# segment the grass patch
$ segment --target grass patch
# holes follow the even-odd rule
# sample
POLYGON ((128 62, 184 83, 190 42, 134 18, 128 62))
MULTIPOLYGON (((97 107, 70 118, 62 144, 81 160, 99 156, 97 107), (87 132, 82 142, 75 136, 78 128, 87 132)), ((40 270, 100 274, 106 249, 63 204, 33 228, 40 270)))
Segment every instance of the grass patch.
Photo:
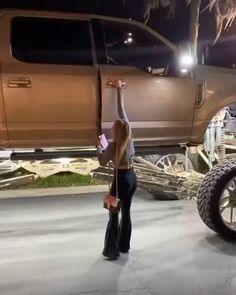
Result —
MULTIPOLYGON (((16 187, 17 189, 22 188, 22 189, 33 188, 52 188, 63 187, 84 186, 95 185, 104 184, 104 182, 100 180, 96 179, 95 179, 90 175, 82 175, 74 173, 66 172, 62 172, 57 174, 50 176, 46 178, 37 178, 36 182, 31 184, 18 186, 16 187)), ((10 178, 12 178, 29 174, 29 172, 23 169, 19 169, 18 171, 6 174, 1 176, 0 179, 2 180, 10 178)))
POLYGON ((47 188, 66 187, 79 186, 94 185, 101 184, 101 182, 97 180, 95 180, 92 176, 88 175, 82 175, 71 173, 58 173, 60 174, 53 175, 46 178, 38 178, 35 183, 32 184, 27 186, 29 188, 47 188))

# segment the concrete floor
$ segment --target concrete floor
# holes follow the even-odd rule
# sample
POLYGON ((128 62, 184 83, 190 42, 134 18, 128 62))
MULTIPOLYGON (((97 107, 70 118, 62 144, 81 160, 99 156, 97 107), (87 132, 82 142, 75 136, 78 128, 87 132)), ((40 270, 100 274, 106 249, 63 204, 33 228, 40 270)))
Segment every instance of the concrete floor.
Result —
POLYGON ((227 295, 236 295, 236 245, 224 241, 204 226, 198 215, 195 202, 183 201, 159 202, 143 191, 138 191, 135 197, 133 205, 133 226, 132 247, 130 255, 122 255, 118 261, 104 261, 101 253, 107 216, 106 212, 102 207, 100 195, 82 195, 78 197, 53 197, 43 198, 0 200, 0 295, 76 295, 80 294, 105 295, 148 295, 152 294, 181 295, 227 295))

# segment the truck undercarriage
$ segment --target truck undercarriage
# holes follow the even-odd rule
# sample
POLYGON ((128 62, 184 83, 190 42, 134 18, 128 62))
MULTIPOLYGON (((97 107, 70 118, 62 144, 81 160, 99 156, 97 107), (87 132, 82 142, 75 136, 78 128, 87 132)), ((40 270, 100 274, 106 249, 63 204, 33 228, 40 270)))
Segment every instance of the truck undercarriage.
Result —
MULTIPOLYGON (((159 199, 197 199, 199 214, 206 225, 217 232, 226 237, 236 239, 236 203, 235 199, 236 183, 236 162, 235 158, 236 142, 235 136, 236 132, 236 120, 229 106, 217 114, 210 123, 206 132, 204 142, 201 146, 193 147, 180 146, 172 147, 162 147, 158 148, 154 147, 136 148, 135 169, 138 179, 139 187, 146 189, 156 196, 159 199), (205 165, 205 169, 209 170, 206 176, 195 166, 199 157, 205 165)), ((22 150, 8 151, 8 158, 2 159, 0 166, 0 170, 1 174, 22 168, 29 171, 29 175, 22 176, 10 179, 1 179, 0 186, 2 189, 24 184, 34 180, 34 176, 45 177, 55 174, 62 171, 69 171, 75 173, 92 173, 94 177, 103 180, 111 180, 113 171, 108 167, 98 167, 98 163, 96 159, 96 149, 81 149, 71 148, 69 149, 61 148, 59 149, 34 150, 28 151, 22 150)))

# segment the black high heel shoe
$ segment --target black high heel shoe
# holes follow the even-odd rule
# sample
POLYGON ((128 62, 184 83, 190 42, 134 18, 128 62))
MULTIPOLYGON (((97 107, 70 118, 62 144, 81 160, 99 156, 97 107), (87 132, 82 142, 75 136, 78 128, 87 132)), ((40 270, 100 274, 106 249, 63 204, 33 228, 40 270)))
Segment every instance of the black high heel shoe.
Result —
POLYGON ((128 254, 129 253, 129 249, 120 249, 119 252, 124 254, 128 254))
POLYGON ((102 253, 102 254, 106 260, 112 261, 113 260, 117 260, 119 256, 119 254, 116 255, 112 254, 108 254, 102 253))

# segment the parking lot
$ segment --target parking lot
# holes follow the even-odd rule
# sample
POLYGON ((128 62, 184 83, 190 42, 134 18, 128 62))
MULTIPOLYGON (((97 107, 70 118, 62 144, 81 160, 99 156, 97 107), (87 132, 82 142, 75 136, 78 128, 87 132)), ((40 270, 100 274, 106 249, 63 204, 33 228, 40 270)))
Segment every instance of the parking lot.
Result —
POLYGON ((76 196, 57 196, 34 198, 7 199, 0 201, 0 295, 71 295, 86 294, 101 295, 105 294, 116 295, 130 294, 135 295, 159 294, 174 295, 206 295, 213 294, 226 295, 235 294, 236 284, 236 245, 224 241, 204 226, 198 215, 194 201, 158 201, 146 192, 139 190, 134 198, 132 214, 133 222, 132 248, 129 255, 123 253, 117 261, 105 261, 101 254, 107 217, 107 213, 102 207, 101 199, 102 193, 97 194, 93 193, 76 196))

